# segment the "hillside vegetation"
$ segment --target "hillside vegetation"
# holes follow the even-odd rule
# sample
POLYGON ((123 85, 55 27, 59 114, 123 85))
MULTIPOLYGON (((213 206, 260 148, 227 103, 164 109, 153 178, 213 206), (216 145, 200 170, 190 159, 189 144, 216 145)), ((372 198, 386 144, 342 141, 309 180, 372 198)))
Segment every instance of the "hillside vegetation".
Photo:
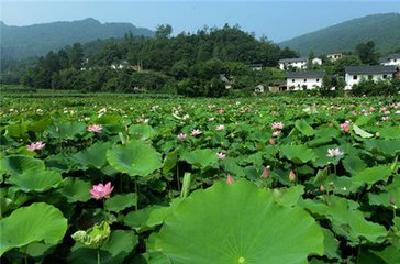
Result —
POLYGON ((392 52, 400 47, 400 13, 389 13, 387 14, 379 14, 369 15, 365 17, 348 21, 317 31, 299 36, 279 44, 283 47, 287 46, 297 51, 303 55, 308 55, 311 51, 318 55, 331 52, 342 51, 353 51, 357 44, 361 42, 374 41, 380 53, 384 54, 392 52))

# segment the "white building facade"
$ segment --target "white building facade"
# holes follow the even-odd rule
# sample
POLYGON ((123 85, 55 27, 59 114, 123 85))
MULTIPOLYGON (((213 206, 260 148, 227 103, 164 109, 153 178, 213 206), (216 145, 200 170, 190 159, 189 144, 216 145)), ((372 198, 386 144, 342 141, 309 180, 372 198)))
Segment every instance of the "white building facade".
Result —
POLYGON ((343 58, 343 54, 341 53, 330 53, 332 54, 327 54, 326 57, 332 62, 334 62, 338 60, 339 59, 343 58))
POLYGON ((292 68, 302 69, 306 69, 308 64, 308 59, 303 57, 304 58, 290 58, 280 59, 278 63, 279 63, 279 68, 282 70, 286 70, 292 68))
POLYGON ((322 82, 324 74, 323 72, 288 72, 287 75, 286 83, 288 91, 289 90, 311 90, 322 87, 322 82))
POLYGON ((315 65, 322 65, 322 60, 323 59, 316 57, 312 59, 312 64, 315 65))
POLYGON ((397 54, 392 54, 387 56, 387 57, 382 58, 380 62, 382 64, 380 65, 391 66, 400 66, 400 53, 395 53, 397 54))
POLYGON ((345 81, 346 83, 345 90, 351 90, 354 85, 358 85, 361 82, 367 80, 379 81, 382 80, 391 80, 398 72, 399 68, 395 66, 375 65, 373 66, 349 66, 345 67, 345 81))

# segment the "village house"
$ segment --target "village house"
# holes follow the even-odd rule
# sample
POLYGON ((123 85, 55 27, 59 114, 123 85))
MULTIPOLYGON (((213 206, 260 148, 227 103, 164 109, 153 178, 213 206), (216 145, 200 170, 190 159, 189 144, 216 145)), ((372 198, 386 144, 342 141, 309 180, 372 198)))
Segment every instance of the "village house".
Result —
POLYGON ((334 62, 343 57, 343 54, 341 53, 329 53, 331 54, 327 54, 326 57, 332 62, 334 62))
POLYGON ((263 64, 252 64, 248 66, 253 70, 262 70, 263 68, 263 64))
POLYGON ((389 80, 395 77, 395 75, 399 73, 399 68, 395 66, 375 65, 373 66, 349 66, 345 67, 345 81, 346 83, 345 90, 352 90, 353 86, 358 84, 364 80, 372 80, 376 81, 381 80, 389 80))
POLYGON ((394 53, 396 54, 391 54, 381 59, 380 62, 381 65, 390 66, 400 66, 400 53, 394 53))
POLYGON ((324 74, 323 72, 313 72, 310 71, 306 72, 288 72, 287 75, 286 83, 288 91, 289 90, 311 90, 317 88, 321 88, 322 86, 322 81, 324 74))
POLYGON ((279 63, 279 68, 282 70, 291 69, 289 68, 305 69, 307 68, 308 60, 308 58, 307 58, 301 57, 303 58, 288 58, 280 59, 278 63, 279 63))
POLYGON ((313 65, 322 65, 322 59, 317 57, 316 57, 311 60, 311 61, 313 65))

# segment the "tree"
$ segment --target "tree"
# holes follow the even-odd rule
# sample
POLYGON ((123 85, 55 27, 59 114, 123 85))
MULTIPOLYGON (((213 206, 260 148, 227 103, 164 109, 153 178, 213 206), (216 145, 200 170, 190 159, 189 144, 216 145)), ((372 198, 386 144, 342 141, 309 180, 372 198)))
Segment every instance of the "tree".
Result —
POLYGON ((168 24, 160 24, 162 25, 158 25, 156 29, 155 35, 157 39, 167 39, 172 34, 173 30, 172 26, 168 24))
POLYGON ((378 62, 379 54, 377 53, 375 45, 375 42, 371 41, 369 41, 365 43, 361 43, 356 46, 356 53, 359 57, 362 62, 362 63, 371 65, 379 63, 378 62))
POLYGON ((83 59, 84 56, 82 47, 80 43, 75 43, 70 51, 69 58, 70 65, 76 69, 80 69, 82 65, 83 59))

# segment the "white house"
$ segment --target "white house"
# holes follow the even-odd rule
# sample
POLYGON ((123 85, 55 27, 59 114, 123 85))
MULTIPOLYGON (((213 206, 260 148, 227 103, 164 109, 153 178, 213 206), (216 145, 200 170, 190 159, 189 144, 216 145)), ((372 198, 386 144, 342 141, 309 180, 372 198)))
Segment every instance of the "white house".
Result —
POLYGON ((390 80, 399 72, 399 68, 395 66, 376 65, 372 66, 349 66, 345 67, 345 80, 346 84, 345 89, 350 91, 353 87, 353 86, 358 84, 364 80, 372 80, 376 81, 381 80, 390 80))
POLYGON ((312 64, 315 65, 322 65, 322 60, 323 59, 316 57, 312 59, 312 64))
POLYGON ((286 83, 288 91, 289 90, 311 90, 317 88, 321 88, 322 86, 322 81, 324 74, 323 72, 313 72, 310 71, 306 72, 288 72, 287 75, 286 83))
POLYGON ((397 54, 391 54, 386 57, 385 57, 380 60, 380 64, 382 65, 389 66, 400 66, 400 53, 395 53, 397 54))
POLYGON ((343 57, 343 54, 341 53, 329 53, 331 54, 327 54, 326 57, 332 62, 334 62, 343 57))
POLYGON ((263 68, 263 64, 253 64, 249 65, 252 70, 262 70, 263 68))
POLYGON ((308 58, 307 58, 301 57, 303 58, 288 58, 280 59, 278 63, 279 63, 279 67, 281 70, 285 70, 291 68, 306 69, 307 67, 308 62, 308 58))

